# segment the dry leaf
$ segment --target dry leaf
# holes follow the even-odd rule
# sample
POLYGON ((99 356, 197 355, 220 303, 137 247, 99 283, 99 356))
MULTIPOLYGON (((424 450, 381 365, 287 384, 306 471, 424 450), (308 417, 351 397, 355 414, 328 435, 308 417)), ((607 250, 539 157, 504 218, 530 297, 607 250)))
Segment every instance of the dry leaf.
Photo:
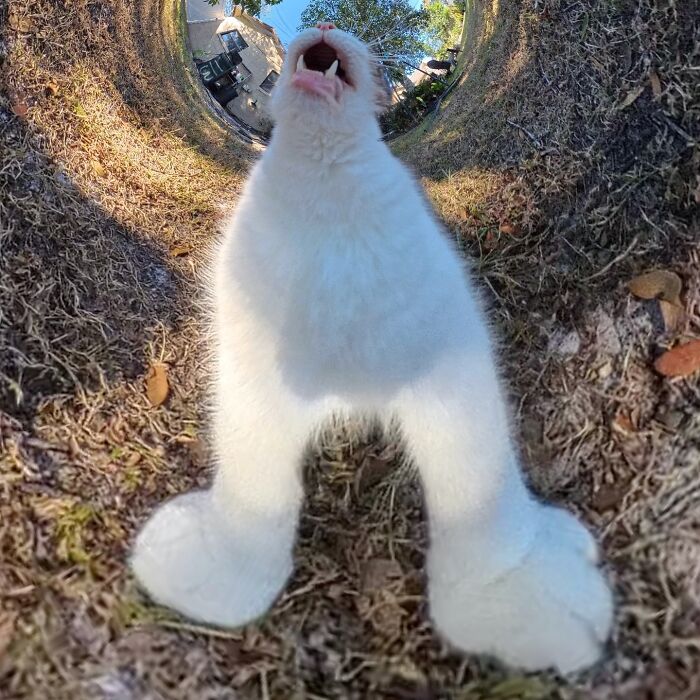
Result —
POLYGON ((362 571, 361 578, 361 587, 364 592, 375 591, 379 591, 387 588, 391 581, 401 578, 403 574, 402 568, 398 562, 394 560, 376 558, 367 561, 362 571))
POLYGON ((191 459, 193 464, 198 467, 205 467, 208 461, 208 451, 204 442, 199 437, 195 437, 188 445, 191 459))
POLYGON ((91 165, 93 170, 98 177, 102 177, 106 176, 107 172, 106 168, 97 160, 92 160, 91 165))
POLYGON ((357 494, 361 494, 372 488, 383 480, 393 469, 391 462, 374 456, 369 456, 362 464, 358 471, 355 483, 355 490, 357 494))
POLYGON ((28 17, 20 15, 16 13, 11 13, 8 17, 8 24, 12 30, 22 33, 29 33, 33 28, 32 20, 28 17))
POLYGON ((619 110, 624 110, 636 101, 645 89, 644 84, 630 91, 618 107, 619 110))
POLYGON ((59 517, 75 504, 74 499, 46 496, 41 496, 33 501, 32 508, 36 517, 40 520, 53 520, 59 517))
POLYGON ((15 632, 15 622, 17 618, 17 614, 12 612, 2 612, 0 609, 0 660, 9 647, 15 632))
POLYGON ((132 452, 127 458, 125 462, 125 466, 131 468, 137 465, 141 461, 142 457, 141 453, 137 452, 132 452))
POLYGON ((604 484, 594 493, 592 504, 595 510, 600 513, 611 509, 617 505, 625 496, 629 488, 630 483, 628 479, 623 479, 612 484, 604 484))
POLYGON ((169 392, 169 385, 167 377, 167 365, 160 362, 155 362, 150 368, 146 383, 146 391, 148 399, 153 406, 159 406, 164 403, 168 396, 169 392))
POLYGON ((509 678, 490 687, 485 696, 479 695, 487 700, 540 700, 544 698, 552 696, 552 687, 538 678, 524 677, 509 678))
POLYGON ((612 424, 613 429, 619 432, 624 433, 632 433, 636 430, 634 425, 630 417, 624 413, 619 412, 615 417, 612 424))
POLYGON ((48 96, 54 96, 58 95, 59 91, 59 87, 57 83, 51 81, 46 84, 45 89, 48 96))
POLYGON ((675 332, 681 325, 685 315, 682 306, 660 299, 659 304, 660 309, 663 319, 665 328, 667 332, 675 332))
POLYGON ((511 224, 506 222, 500 224, 499 229, 500 232, 505 234, 514 236, 517 235, 517 229, 511 224))
POLYGON ((628 287, 632 294, 643 299, 652 299, 659 298, 676 305, 680 306, 680 294, 682 287, 682 282, 679 276, 673 272, 665 270, 656 270, 637 276, 628 283, 628 287))
POLYGON ((700 339, 696 339, 685 344, 677 346, 661 355, 654 363, 655 370, 666 377, 684 377, 700 370, 700 339))
POLYGON ((488 251, 492 250, 496 246, 497 242, 497 238, 496 234, 493 230, 489 229, 483 239, 482 244, 483 248, 488 251))
POLYGON ((170 249, 170 255, 173 257, 179 257, 184 256, 189 254, 192 250, 191 246, 185 244, 183 245, 179 245, 175 246, 170 249))
POLYGON ((11 108, 12 112, 18 117, 22 118, 26 116, 28 112, 28 108, 27 103, 20 99, 18 99, 12 103, 11 108))
POLYGON ((649 79, 653 95, 657 98, 661 96, 662 92, 662 88, 660 79, 658 74, 656 71, 652 70, 649 76, 649 79))

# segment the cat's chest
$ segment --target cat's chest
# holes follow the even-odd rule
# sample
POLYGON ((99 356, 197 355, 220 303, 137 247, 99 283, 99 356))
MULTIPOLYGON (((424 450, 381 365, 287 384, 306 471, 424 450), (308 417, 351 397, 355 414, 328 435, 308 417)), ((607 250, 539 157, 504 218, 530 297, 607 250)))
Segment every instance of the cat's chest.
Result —
POLYGON ((430 297, 423 288, 420 258, 405 258, 390 246, 367 246, 356 240, 353 244, 326 242, 304 257, 292 254, 267 259, 268 277, 263 290, 257 284, 257 292, 266 324, 272 331, 277 360, 287 380, 300 391, 315 389, 346 391, 353 385, 364 386, 370 377, 381 377, 383 381, 402 381, 420 371, 428 356, 433 356, 431 335, 436 326, 431 324, 430 297), (418 345, 425 347, 426 353, 413 353, 409 349, 418 345))
POLYGON ((266 242, 257 246, 254 255, 258 272, 250 287, 250 292, 269 307, 268 313, 281 319, 285 316, 292 315, 311 330, 316 325, 339 333, 344 328, 351 332, 354 323, 369 314, 390 313, 404 303, 406 287, 416 288, 420 278, 425 276, 426 258, 407 249, 395 232, 385 230, 378 234, 336 230, 322 240, 306 240, 303 233, 295 238, 289 237, 266 242))
POLYGON ((245 228, 235 240, 226 266, 228 279, 233 285, 233 305, 228 307, 227 322, 235 328, 239 309, 245 309, 246 332, 258 326, 260 341, 268 344, 287 378, 301 392, 312 386, 324 391, 349 389, 353 384, 366 385, 369 377, 399 384, 424 371, 452 341, 457 327, 455 309, 463 304, 463 281, 460 269, 437 228, 428 219, 373 225, 358 211, 358 226, 336 224, 330 231, 308 230, 290 221, 285 228, 245 228))

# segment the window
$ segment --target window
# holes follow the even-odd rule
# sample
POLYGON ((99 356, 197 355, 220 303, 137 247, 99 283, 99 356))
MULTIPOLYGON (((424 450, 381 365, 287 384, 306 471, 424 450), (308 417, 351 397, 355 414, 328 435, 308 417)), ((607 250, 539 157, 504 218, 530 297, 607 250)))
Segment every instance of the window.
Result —
POLYGON ((227 51, 236 52, 240 52, 249 46, 247 44, 238 30, 232 30, 219 35, 222 42, 227 51))
POLYGON ((268 75, 260 86, 260 89, 267 94, 269 94, 274 86, 279 76, 277 72, 273 70, 268 75))

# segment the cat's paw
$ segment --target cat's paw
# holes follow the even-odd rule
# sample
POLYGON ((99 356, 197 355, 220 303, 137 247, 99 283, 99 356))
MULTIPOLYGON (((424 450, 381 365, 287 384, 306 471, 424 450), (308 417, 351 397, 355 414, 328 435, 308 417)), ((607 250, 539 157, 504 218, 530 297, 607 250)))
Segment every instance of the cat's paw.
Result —
POLYGON ((581 670, 599 660, 611 627, 613 612, 611 591, 598 568, 597 548, 591 535, 572 515, 558 508, 546 507, 542 515, 542 526, 530 552, 518 566, 489 582, 478 582, 478 562, 473 562, 474 568, 459 580, 445 563, 434 565, 430 583, 430 599, 431 613, 437 627, 452 644, 468 652, 492 654, 508 664, 530 670, 554 668, 563 673, 581 670))
POLYGON ((131 561, 132 568, 138 580, 155 602, 175 609, 190 618, 218 625, 235 627, 260 616, 271 606, 292 570, 291 551, 284 538, 270 538, 265 532, 255 537, 255 528, 242 528, 246 533, 245 540, 233 537, 229 528, 215 514, 208 490, 182 495, 161 506, 147 522, 137 537, 131 561))

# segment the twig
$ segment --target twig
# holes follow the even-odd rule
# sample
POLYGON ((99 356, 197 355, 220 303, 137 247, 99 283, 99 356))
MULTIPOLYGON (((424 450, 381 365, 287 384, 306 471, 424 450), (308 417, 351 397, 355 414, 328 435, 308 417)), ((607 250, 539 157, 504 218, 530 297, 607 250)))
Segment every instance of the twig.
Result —
POLYGON ((505 121, 510 125, 518 129, 524 133, 537 149, 542 150, 543 146, 540 140, 524 127, 510 120, 505 121))
POLYGON ((151 623, 161 627, 181 631, 189 632, 215 638, 224 639, 230 639, 239 640, 241 636, 239 632, 228 632, 224 630, 195 624, 180 622, 173 620, 158 620, 151 623))
POLYGON ((670 118, 665 114, 661 114, 660 117, 657 117, 653 120, 657 122, 661 121, 679 136, 685 140, 688 146, 694 146, 697 142, 692 136, 678 125, 670 118))
POLYGON ((636 235, 626 250, 617 256, 597 272, 583 279, 583 281, 588 281, 599 277, 606 273, 609 269, 626 257, 636 245, 640 235, 636 235))

